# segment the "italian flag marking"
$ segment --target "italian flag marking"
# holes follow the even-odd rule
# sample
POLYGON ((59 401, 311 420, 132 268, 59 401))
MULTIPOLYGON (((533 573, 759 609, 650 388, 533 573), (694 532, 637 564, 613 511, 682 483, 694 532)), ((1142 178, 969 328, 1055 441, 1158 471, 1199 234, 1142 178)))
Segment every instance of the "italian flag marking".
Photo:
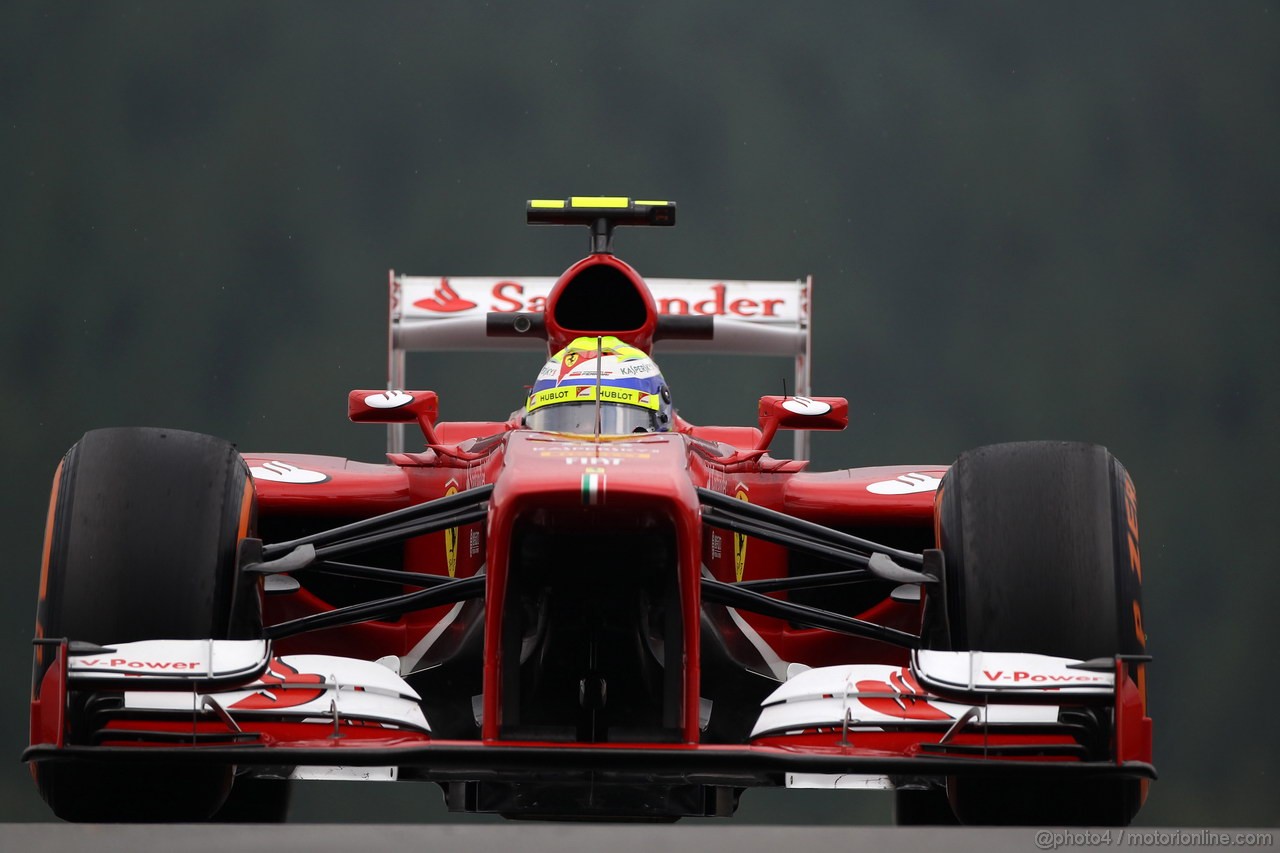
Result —
POLYGON ((582 475, 581 488, 582 505, 593 506, 600 505, 604 502, 605 482, 605 475, 598 473, 586 473, 582 475))

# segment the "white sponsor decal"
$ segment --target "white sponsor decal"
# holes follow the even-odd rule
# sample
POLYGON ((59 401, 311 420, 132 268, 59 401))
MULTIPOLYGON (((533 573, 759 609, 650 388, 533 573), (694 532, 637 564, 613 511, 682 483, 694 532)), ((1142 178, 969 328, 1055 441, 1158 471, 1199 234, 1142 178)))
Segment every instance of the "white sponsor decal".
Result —
POLYGON ((1072 693, 1107 693, 1113 689, 1115 673, 1080 668, 1080 662, 1073 659, 1014 652, 943 652, 932 650, 921 650, 913 653, 912 668, 923 684, 970 692, 1064 691, 1072 693))
POLYGON ((331 478, 327 475, 321 472, 301 468, 279 461, 269 461, 260 466, 254 466, 249 469, 255 480, 260 480, 292 484, 313 484, 325 482, 331 478))
POLYGON ((807 416, 819 416, 827 414, 832 408, 828 403, 798 396, 786 399, 781 404, 783 408, 795 414, 807 416))
POLYGON ((942 480, 930 474, 912 472, 901 475, 894 479, 872 483, 867 486, 867 491, 877 494, 886 495, 899 495, 912 494, 936 491, 942 480))
POLYGON ((990 682, 1008 682, 1013 683, 1026 682, 1034 684, 1056 684, 1067 683, 1074 684, 1087 683, 1110 684, 1112 679, 1101 675, 1079 674, 1045 673, 1035 673, 1023 670, 1009 672, 1002 670, 984 670, 982 672, 983 679, 990 682))
POLYGON ((839 775, 796 773, 787 773, 786 778, 786 787, 800 789, 870 790, 893 790, 894 786, 890 777, 864 774, 845 774, 839 775))
POLYGON ((615 374, 614 367, 592 360, 589 369, 581 366, 569 370, 560 378, 561 382, 572 380, 594 379, 598 376, 602 378, 612 378, 615 374))
POLYGON ((77 666, 85 669, 100 668, 146 670, 150 672, 162 672, 166 670, 183 670, 194 671, 203 669, 203 664, 199 661, 171 661, 141 660, 122 658, 97 658, 85 659, 77 661, 77 666))
POLYGON ((618 368, 617 373, 623 376, 638 377, 648 377, 655 376, 659 374, 656 364, 650 361, 646 361, 639 364, 625 364, 618 368))
POLYGON ((251 673, 265 666, 268 649, 267 641, 185 640, 154 640, 114 644, 94 655, 71 655, 68 666, 71 679, 110 680, 117 677, 170 676, 185 678, 225 678, 251 673))
POLYGON ((565 443, 556 445, 553 450, 542 451, 540 455, 545 456, 588 455, 595 458, 605 454, 612 456, 637 456, 648 459, 652 450, 644 445, 632 442, 609 442, 600 444, 565 443))
POLYGON ((368 395, 362 400, 365 404, 373 408, 382 409, 389 409, 398 408, 409 404, 415 400, 413 396, 402 391, 390 390, 382 393, 368 395))
POLYGON ((289 775, 290 780, 349 781, 396 781, 398 774, 398 767, 357 767, 335 766, 297 766, 289 775))
MULTIPOLYGON (((680 316, 712 315, 766 323, 796 323, 801 314, 802 283, 797 281, 729 281, 674 279, 646 279, 659 313, 680 316)), ((402 316, 420 319, 441 319, 473 313, 502 312, 542 312, 555 278, 533 277, 516 280, 479 277, 404 277, 402 281, 402 316)))

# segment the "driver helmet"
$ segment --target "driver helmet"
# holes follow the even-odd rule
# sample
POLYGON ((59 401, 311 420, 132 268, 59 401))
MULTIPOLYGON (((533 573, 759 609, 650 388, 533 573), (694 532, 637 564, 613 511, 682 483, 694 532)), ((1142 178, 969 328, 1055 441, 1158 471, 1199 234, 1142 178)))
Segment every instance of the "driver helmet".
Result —
POLYGON ((671 429, 673 419, 670 392, 657 366, 643 351, 612 336, 578 337, 546 363, 529 393, 525 409, 525 427, 542 431, 581 434, 597 433, 597 411, 599 415, 598 431, 602 434, 619 435, 644 432, 663 432, 671 429))

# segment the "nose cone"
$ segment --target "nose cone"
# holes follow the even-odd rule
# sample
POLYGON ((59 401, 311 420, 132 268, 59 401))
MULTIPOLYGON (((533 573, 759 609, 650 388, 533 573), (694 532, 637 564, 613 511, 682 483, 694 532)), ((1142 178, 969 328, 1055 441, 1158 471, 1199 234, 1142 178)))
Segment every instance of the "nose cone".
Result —
POLYGON ((666 514, 697 513, 697 496, 689 477, 687 452, 684 437, 676 434, 648 435, 635 438, 594 440, 588 436, 557 436, 553 434, 517 432, 509 439, 503 472, 494 488, 493 503, 509 507, 515 504, 525 509, 573 510, 592 507, 639 511, 656 511, 666 514))
POLYGON ((683 435, 663 434, 598 439, 525 431, 511 432, 489 505, 485 639, 488 654, 484 674, 482 738, 528 738, 527 725, 559 726, 568 740, 592 741, 637 736, 694 743, 698 740, 701 516, 688 465, 688 449, 683 435), (532 616, 544 603, 552 608, 563 605, 563 618, 548 620, 565 630, 545 634, 532 616), (608 704, 580 701, 579 687, 606 684, 613 698, 608 704), (600 656, 588 671, 564 670, 582 648, 595 648, 600 656), (650 636, 662 637, 662 652, 651 652, 650 636), (537 693, 562 682, 568 691, 537 693), (529 667, 549 666, 533 679, 529 667))

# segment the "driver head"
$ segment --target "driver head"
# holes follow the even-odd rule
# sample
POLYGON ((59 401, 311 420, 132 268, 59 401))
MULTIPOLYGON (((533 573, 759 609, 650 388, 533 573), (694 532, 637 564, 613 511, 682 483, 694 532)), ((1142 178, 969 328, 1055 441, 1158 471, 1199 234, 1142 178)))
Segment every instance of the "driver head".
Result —
POLYGON ((640 350, 612 336, 578 337, 550 359, 540 372, 526 402, 524 423, 528 428, 550 432, 593 434, 597 431, 597 411, 599 416, 598 432, 611 435, 669 431, 672 423, 670 392, 656 364, 640 350))

